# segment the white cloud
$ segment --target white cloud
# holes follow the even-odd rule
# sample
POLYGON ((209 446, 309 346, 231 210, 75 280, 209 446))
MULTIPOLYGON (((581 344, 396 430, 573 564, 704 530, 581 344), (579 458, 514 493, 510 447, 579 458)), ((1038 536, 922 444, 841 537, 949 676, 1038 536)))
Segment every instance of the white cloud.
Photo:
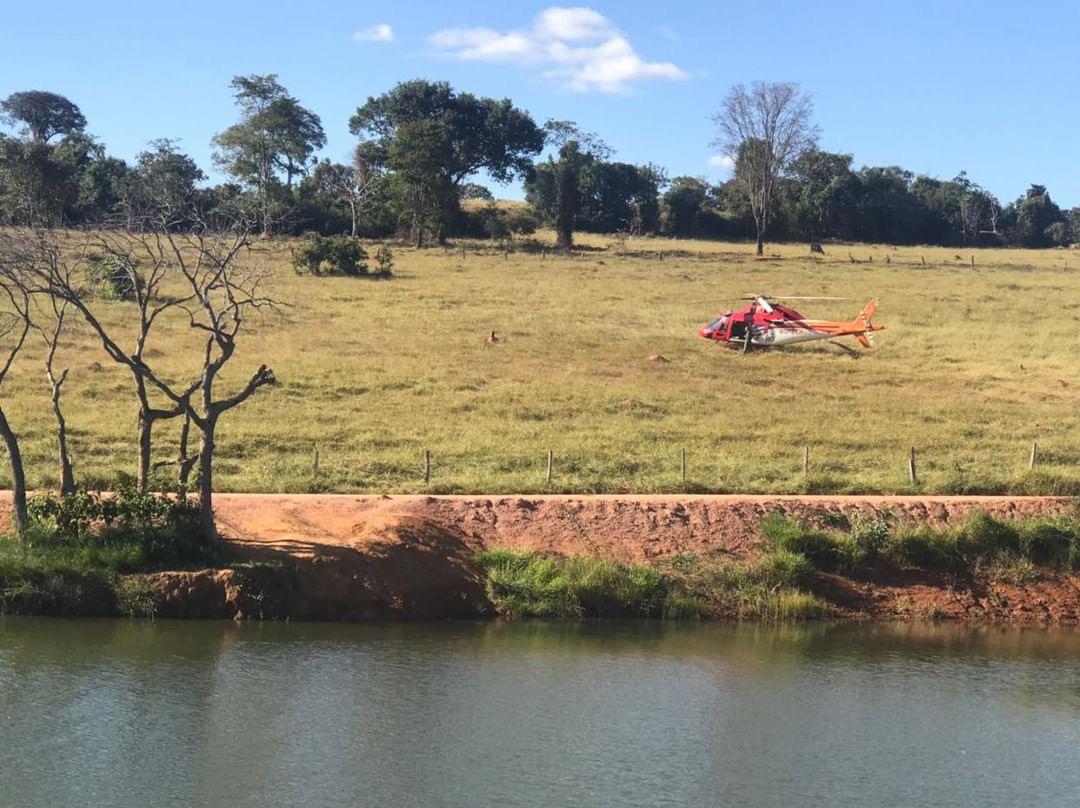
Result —
POLYGON ((582 7, 552 7, 540 12, 530 28, 503 32, 483 27, 441 29, 429 36, 428 43, 437 50, 459 60, 517 64, 540 69, 541 75, 576 91, 625 92, 632 82, 651 79, 664 80, 683 80, 689 78, 688 73, 671 62, 648 62, 637 53, 629 41, 608 19, 593 9, 582 7))
POLYGON ((729 155, 713 155, 707 159, 707 164, 712 167, 728 171, 734 169, 735 162, 729 155))
POLYGON ((381 42, 386 43, 393 42, 395 38, 392 26, 386 23, 379 23, 360 30, 354 33, 353 38, 358 41, 365 42, 381 42))

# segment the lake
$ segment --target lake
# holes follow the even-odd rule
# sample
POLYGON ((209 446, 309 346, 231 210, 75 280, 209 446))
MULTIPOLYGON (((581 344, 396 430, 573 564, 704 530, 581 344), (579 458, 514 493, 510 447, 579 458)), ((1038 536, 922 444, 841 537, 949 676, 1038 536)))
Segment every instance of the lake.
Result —
POLYGON ((508 623, 493 622, 379 625, 144 622, 7 618, 0 621, 0 804, 16 806, 277 805, 347 806, 976 805, 1075 805, 1080 799, 1080 632, 915 625, 815 625, 784 628, 648 622, 508 623))

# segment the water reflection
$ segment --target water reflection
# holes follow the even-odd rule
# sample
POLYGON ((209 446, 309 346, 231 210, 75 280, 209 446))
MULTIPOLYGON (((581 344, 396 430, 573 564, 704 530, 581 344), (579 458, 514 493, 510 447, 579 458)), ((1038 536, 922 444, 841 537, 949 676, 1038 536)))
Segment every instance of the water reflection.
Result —
POLYGON ((542 805, 831 804, 1012 804, 1039 794, 1039 804, 1067 804, 1080 787, 1080 635, 1071 631, 912 625, 820 625, 793 627, 678 625, 653 622, 481 623, 358 626, 8 619, 0 621, 0 770, 3 804, 79 805, 94 804, 542 805))

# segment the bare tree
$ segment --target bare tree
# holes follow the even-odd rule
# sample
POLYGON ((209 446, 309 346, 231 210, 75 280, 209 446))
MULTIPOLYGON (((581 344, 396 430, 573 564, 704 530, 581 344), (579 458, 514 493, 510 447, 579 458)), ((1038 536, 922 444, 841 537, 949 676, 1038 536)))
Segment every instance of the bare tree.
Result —
POLYGON ((221 416, 276 379, 268 366, 261 365, 238 392, 215 398, 217 377, 236 351, 236 341, 250 313, 276 308, 275 302, 260 291, 267 274, 243 261, 252 233, 247 218, 232 222, 228 230, 215 230, 192 214, 200 224, 191 233, 179 233, 163 227, 146 234, 100 234, 86 239, 74 259, 65 260, 54 237, 39 237, 39 258, 30 265, 31 291, 48 295, 78 312, 99 338, 108 356, 132 372, 140 405, 140 474, 143 481, 149 472, 153 422, 183 414, 185 422, 181 435, 180 478, 183 483, 197 461, 199 470, 200 523, 207 536, 216 535, 213 514, 213 464, 217 427, 221 416), (87 290, 84 270, 88 255, 104 252, 128 279, 139 310, 138 333, 133 351, 122 348, 120 335, 101 319, 87 290), (205 336, 198 369, 188 383, 175 382, 147 361, 147 338, 156 320, 168 312, 183 313, 191 328, 205 336), (200 432, 198 461, 188 455, 187 444, 191 424, 200 432), (152 406, 151 392, 168 402, 166 406, 152 406), (178 293, 167 295, 162 287, 166 277, 178 293))
MULTIPOLYGON (((26 340, 31 328, 30 305, 29 295, 20 277, 21 253, 10 249, 11 243, 6 238, 0 245, 0 300, 4 301, 6 310, 0 312, 0 342, 4 346, 0 355, 0 387, 5 380, 26 340)), ((0 404, 0 437, 4 442, 8 453, 12 481, 13 503, 13 521, 16 534, 21 538, 26 536, 28 521, 26 480, 18 438, 10 424, 6 414, 0 404)))
POLYGON ((754 82, 749 88, 741 84, 734 86, 726 96, 720 110, 712 117, 718 131, 713 144, 735 161, 735 178, 748 197, 755 223, 757 235, 756 255, 764 254, 764 239, 770 219, 774 197, 780 179, 794 160, 816 143, 817 130, 812 121, 812 99, 794 84, 754 82))
POLYGON ((351 236, 356 237, 358 233, 360 215, 369 208, 382 184, 384 176, 364 155, 359 148, 350 166, 325 161, 317 165, 313 173, 314 178, 320 191, 343 201, 349 206, 351 220, 351 236))
POLYGON ((62 497, 75 493, 76 487, 72 463, 67 440, 67 426, 61 403, 63 386, 68 376, 69 368, 65 367, 57 373, 56 366, 56 354, 65 326, 68 304, 50 296, 47 299, 52 318, 51 327, 34 326, 42 338, 46 348, 45 367, 46 377, 50 385, 50 400, 57 426, 58 456, 60 472, 59 491, 62 497))

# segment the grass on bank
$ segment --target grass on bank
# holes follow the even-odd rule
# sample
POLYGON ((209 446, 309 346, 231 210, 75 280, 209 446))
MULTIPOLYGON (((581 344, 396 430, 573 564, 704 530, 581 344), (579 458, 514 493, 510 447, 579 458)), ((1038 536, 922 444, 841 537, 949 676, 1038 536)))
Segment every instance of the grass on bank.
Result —
POLYGON ((511 617, 565 618, 630 616, 674 619, 711 618, 784 622, 828 617, 834 609, 815 592, 821 572, 857 578, 876 568, 912 568, 1021 586, 1035 581, 1047 570, 1080 570, 1080 516, 1067 516, 1005 521, 977 512, 957 526, 939 529, 927 525, 895 527, 885 519, 857 514, 830 529, 819 529, 777 514, 765 518, 760 528, 766 541, 764 553, 748 565, 680 553, 658 567, 582 557, 563 558, 524 551, 496 549, 479 553, 474 560, 485 576, 486 593, 500 615, 511 617))
MULTIPOLYGON (((288 304, 283 316, 253 320, 220 384, 235 390, 262 361, 271 362, 280 383, 226 415, 219 428, 216 482, 222 490, 264 492, 458 492, 467 493, 716 491, 728 492, 1080 494, 1080 345, 1080 257, 1063 251, 975 250, 828 244, 824 258, 810 258, 805 245, 770 245, 766 259, 754 260, 750 244, 632 238, 624 244, 583 233, 580 254, 572 258, 472 242, 446 249, 395 249, 395 278, 381 283, 359 278, 298 276, 291 266, 288 239, 259 244, 251 259, 271 273, 269 293, 288 304), (809 317, 853 317, 871 296, 881 298, 877 320, 886 326, 872 352, 821 343, 744 356, 698 339, 697 327, 753 292, 848 297, 798 305, 809 317), (908 483, 906 461, 910 446, 918 449, 919 484, 908 483), (1039 463, 1033 472, 1026 467, 1032 441, 1039 441, 1039 463), (423 450, 431 450, 431 478, 424 485, 423 450), (802 447, 809 446, 811 475, 802 475, 802 447), (681 480, 680 450, 687 450, 687 482, 681 480), (547 451, 554 455, 552 482, 546 483, 547 451)), ((80 326, 64 342, 56 361, 72 368, 64 390, 76 468, 84 486, 105 488, 136 465, 135 407, 129 372, 109 361, 88 329, 80 326)), ((22 440, 31 488, 55 484, 55 433, 41 372, 42 346, 32 341, 5 383, 5 410, 22 440)), ((147 357, 167 378, 189 378, 202 356, 202 341, 183 318, 162 318, 147 357)), ((130 303, 103 302, 103 319, 130 343, 130 303)), ((159 425, 159 458, 172 457, 180 419, 159 425)))

